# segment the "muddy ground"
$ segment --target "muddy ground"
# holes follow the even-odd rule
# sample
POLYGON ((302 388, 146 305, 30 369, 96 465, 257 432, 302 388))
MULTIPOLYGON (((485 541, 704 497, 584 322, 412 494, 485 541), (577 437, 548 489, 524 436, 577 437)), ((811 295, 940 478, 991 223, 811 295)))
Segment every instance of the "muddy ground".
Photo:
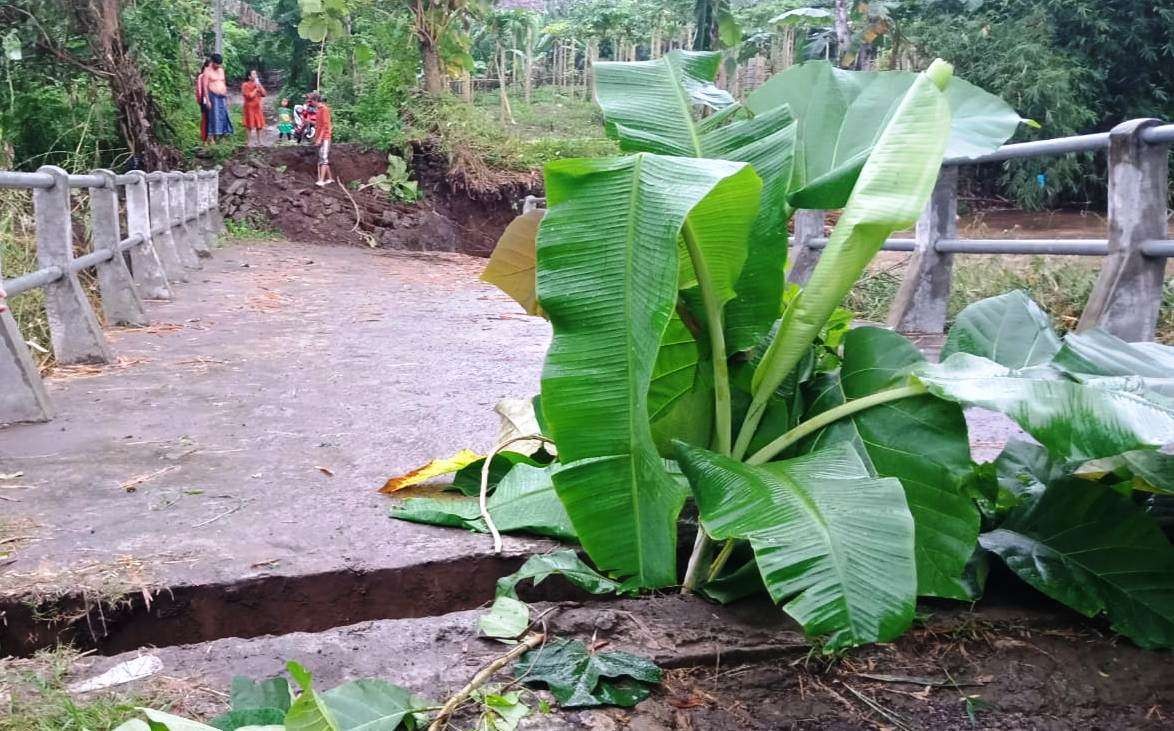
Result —
POLYGON ((220 182, 222 209, 227 217, 255 228, 277 230, 292 241, 329 244, 345 243, 400 250, 457 252, 487 257, 504 228, 518 212, 520 201, 528 194, 541 192, 536 174, 479 169, 474 161, 452 159, 434 143, 426 140, 414 144, 409 155, 413 178, 418 184, 423 198, 411 203, 395 200, 389 193, 367 183, 387 170, 387 154, 352 144, 335 144, 330 155, 332 170, 339 184, 320 188, 316 186, 317 148, 307 145, 244 149, 224 164, 220 182))

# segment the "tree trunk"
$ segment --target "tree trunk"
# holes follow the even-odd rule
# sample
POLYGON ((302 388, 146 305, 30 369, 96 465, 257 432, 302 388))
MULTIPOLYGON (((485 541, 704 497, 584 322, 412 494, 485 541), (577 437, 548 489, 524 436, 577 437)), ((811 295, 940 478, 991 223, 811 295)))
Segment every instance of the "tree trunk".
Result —
POLYGON ((507 122, 514 125, 514 120, 512 116, 512 110, 509 103, 506 84, 505 57, 505 48, 499 44, 498 50, 499 90, 500 94, 501 122, 504 127, 507 122))
POLYGON ((427 93, 434 95, 441 95, 446 91, 443 72, 442 72, 438 50, 432 40, 424 37, 420 37, 419 43, 423 64, 423 72, 424 88, 427 93))
POLYGON ((135 61, 130 55, 123 38, 120 17, 121 5, 119 0, 84 0, 64 4, 72 13, 76 28, 85 35, 97 68, 105 73, 117 114, 117 121, 122 137, 141 168, 152 170, 163 170, 178 164, 181 159, 178 151, 158 140, 158 127, 164 125, 162 112, 153 98, 135 61))
POLYGON ((524 63, 524 97, 527 104, 531 102, 532 91, 534 31, 533 26, 528 26, 526 32, 526 53, 524 63))
POLYGON ((837 45, 837 58, 842 60, 840 65, 843 65, 842 61, 849 53, 851 41, 851 35, 848 17, 848 5, 847 0, 835 0, 834 15, 834 27, 837 45))

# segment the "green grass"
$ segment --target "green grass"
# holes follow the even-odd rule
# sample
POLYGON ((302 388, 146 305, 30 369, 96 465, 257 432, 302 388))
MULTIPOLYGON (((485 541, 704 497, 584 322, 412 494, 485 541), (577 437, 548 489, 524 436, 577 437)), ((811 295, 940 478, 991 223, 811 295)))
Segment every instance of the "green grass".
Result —
POLYGON ((89 694, 83 699, 74 698, 66 690, 67 685, 77 679, 67 675, 81 657, 75 650, 63 648, 42 652, 29 659, 0 658, 0 731, 109 731, 136 714, 135 706, 163 708, 185 705, 179 695, 184 690, 177 686, 175 696, 161 690, 139 693, 118 692, 114 689, 89 694))
POLYGON ((285 238, 283 234, 274 228, 267 222, 258 217, 252 217, 239 220, 225 217, 226 235, 221 245, 227 244, 230 240, 273 240, 285 238))
MULTIPOLYGON (((38 269, 35 245, 35 233, 30 192, 21 190, 0 191, 0 270, 4 279, 11 279, 38 269)), ((7 303, 24 339, 33 344, 33 353, 44 366, 51 361, 51 355, 47 352, 50 346, 50 336, 44 306, 44 295, 42 290, 36 289, 9 299, 7 303)))
MULTIPOLYGON (((1023 289, 1050 314, 1057 329, 1063 333, 1074 328, 1094 286, 1098 270, 1084 260, 1067 257, 1022 257, 958 256, 955 260, 948 314, 951 325, 956 314, 970 303, 1016 289, 1023 289)), ((900 285, 906 267, 903 263, 875 265, 855 286, 845 301, 845 306, 861 319, 878 322, 885 321, 889 307, 900 285)), ((1174 279, 1167 278, 1157 328, 1157 341, 1174 345, 1174 279)))

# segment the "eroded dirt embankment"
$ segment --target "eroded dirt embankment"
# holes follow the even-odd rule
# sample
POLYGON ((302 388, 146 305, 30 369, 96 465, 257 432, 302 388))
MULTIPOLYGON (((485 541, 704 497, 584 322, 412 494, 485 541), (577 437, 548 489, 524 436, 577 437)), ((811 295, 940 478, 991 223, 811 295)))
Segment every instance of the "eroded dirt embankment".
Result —
POLYGON ((524 196, 541 192, 540 178, 535 174, 492 170, 463 158, 451 159, 431 140, 413 144, 410 169, 424 196, 415 203, 400 202, 378 187, 366 185, 373 177, 387 172, 387 153, 349 144, 336 144, 331 152, 332 171, 342 185, 315 187, 317 149, 308 145, 245 149, 224 164, 221 177, 221 208, 226 217, 256 228, 275 229, 293 241, 334 244, 347 243, 394 249, 425 251, 454 251, 487 257, 524 196))

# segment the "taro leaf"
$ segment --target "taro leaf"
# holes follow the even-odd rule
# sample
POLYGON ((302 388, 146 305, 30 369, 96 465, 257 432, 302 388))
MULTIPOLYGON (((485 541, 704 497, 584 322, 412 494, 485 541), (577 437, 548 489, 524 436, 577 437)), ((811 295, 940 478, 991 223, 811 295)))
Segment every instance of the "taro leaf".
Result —
MULTIPOLYGON (((762 181, 761 201, 747 249, 736 262, 727 256, 706 257, 711 261, 741 271, 734 289, 738 295, 726 307, 725 326, 728 353, 749 349, 767 332, 779 313, 787 243, 786 226, 791 213, 786 203, 787 188, 792 172, 796 125, 788 109, 780 106, 748 119, 739 117, 739 107, 724 99, 717 105, 725 109, 702 120, 695 116, 692 108, 710 97, 721 53, 673 51, 658 60, 633 63, 600 63, 595 66, 597 99, 607 120, 609 134, 619 139, 623 150, 658 152, 680 156, 733 160, 751 164, 762 181)), ((691 286, 692 268, 687 259, 681 258, 681 287, 691 286)), ((720 218, 696 216, 699 223, 712 223, 720 231, 724 226, 720 218)), ((727 290, 722 297, 723 302, 734 294, 727 290)))
MULTIPOLYGON (((747 426, 755 426, 767 401, 805 354, 839 304, 891 232, 915 222, 928 199, 939 170, 949 123, 949 109, 941 89, 949 83, 952 71, 948 64, 936 60, 926 72, 921 74, 902 99, 861 172, 851 198, 840 217, 826 247, 805 287, 790 305, 752 380, 754 398, 747 426)), ((742 429, 734 452, 741 455, 753 436, 753 429, 742 429)))
POLYGON ((528 684, 537 683, 545 684, 563 708, 577 708, 609 705, 631 707, 648 697, 651 692, 649 685, 660 683, 662 675, 660 669, 647 659, 624 652, 590 653, 582 641, 559 638, 522 656, 514 668, 514 675, 528 684))
POLYGON ((319 15, 304 15, 297 27, 298 35, 302 38, 315 43, 320 43, 325 40, 330 30, 329 20, 325 16, 319 15))
POLYGON ((342 731, 342 727, 320 694, 312 688, 312 674, 296 661, 288 661, 287 670, 301 689, 301 693, 292 704, 285 717, 285 726, 290 731, 342 731))
POLYGON ((914 550, 914 524, 899 480, 871 477, 856 451, 845 443, 794 459, 752 466, 678 442, 679 460, 693 488, 702 523, 710 536, 717 540, 735 538, 749 540, 769 594, 812 635, 829 635, 825 648, 830 650, 893 639, 909 628, 914 612, 917 584, 914 550))
POLYGON ((728 221, 728 228, 746 230, 755 210, 761 183, 749 166, 721 161, 662 157, 644 153, 624 158, 555 161, 545 167, 549 207, 538 238, 538 293, 554 329, 543 371, 542 404, 544 418, 566 466, 554 475, 554 484, 583 546, 600 569, 630 577, 635 586, 662 587, 676 583, 676 521, 684 496, 665 471, 654 443, 648 419, 648 395, 657 352, 677 299, 676 243, 689 212, 712 193, 729 204, 715 215, 728 221))
POLYGON ((495 639, 514 640, 526 630, 530 622, 530 613, 528 605, 517 599, 506 596, 498 596, 492 604, 489 612, 481 616, 478 620, 478 626, 482 634, 495 639))
POLYGON ((957 351, 983 357, 1012 369, 1047 364, 1060 349, 1061 343, 1053 329, 1049 318, 1027 294, 1019 289, 1005 294, 985 299, 967 306, 958 316, 941 351, 940 358, 944 360, 957 351))
MULTIPOLYGON (((790 200, 796 208, 839 209, 846 203, 863 166, 906 92, 914 83, 918 74, 903 71, 859 72, 840 70, 825 61, 811 61, 791 68, 775 76, 748 96, 745 105, 758 114, 787 104, 799 121, 797 161, 790 200)), ((1009 138, 1022 120, 1003 100, 958 78, 952 82, 945 95, 953 118, 945 152, 947 157, 980 155, 995 150, 1009 138)))
POLYGON ((394 731, 402 725, 414 729, 414 724, 410 717, 422 709, 432 706, 431 702, 413 694, 406 689, 379 679, 360 679, 345 683, 321 694, 321 699, 338 725, 339 731, 394 731))
MULTIPOLYGON (((556 464, 540 467, 517 463, 502 480, 487 502, 487 508, 499 530, 504 533, 520 532, 573 541, 576 537, 569 518, 552 485, 551 477, 563 466, 556 464)), ((479 497, 468 496, 457 498, 409 498, 403 505, 393 507, 391 513, 392 518, 414 522, 464 528, 479 532, 489 532, 480 515, 479 497)))
POLYGON ((259 727, 269 726, 280 729, 284 728, 285 711, 270 707, 241 710, 234 710, 213 719, 208 723, 220 731, 255 731, 259 727))
MULTIPOLYGON (((928 395, 894 401, 859 412, 831 424, 816 435, 805 451, 816 451, 841 442, 853 445, 874 476, 899 478, 915 523, 918 594, 959 599, 975 598, 961 582, 962 572, 975 547, 980 527, 980 515, 972 500, 961 489, 972 468, 967 428, 960 406, 928 395)), ((915 346, 899 334, 879 328, 863 327, 852 330, 845 338, 843 362, 839 375, 827 374, 814 384, 818 390, 807 418, 852 400, 904 384, 909 368, 925 360, 915 346)))
POLYGON ((982 535, 981 546, 999 555, 1018 576, 1043 593, 1090 617, 1104 611, 1114 629, 1144 648, 1174 647, 1174 550, 1155 522, 1128 498, 1102 486, 1080 481, 1064 481, 1051 484, 1038 499, 1013 510, 999 529, 982 535))
POLYGON ((288 682, 284 677, 279 676, 260 681, 254 681, 248 677, 237 676, 232 679, 231 692, 231 710, 240 710, 274 708, 284 711, 289 709, 291 700, 288 682))
POLYGON ((1051 364, 1080 380, 1094 385, 1108 382, 1092 380, 1088 376, 1117 377, 1139 377, 1141 388, 1167 398, 1174 399, 1174 347, 1149 342, 1129 343, 1103 330, 1095 329, 1084 332, 1067 334, 1062 345, 1051 364))
POLYGON ((912 374, 936 396, 966 405, 973 405, 1004 413, 1057 457, 1071 461, 1086 461, 1144 448, 1157 448, 1174 441, 1174 406, 1147 398, 1135 392, 1090 386, 1067 380, 1050 369, 1032 368, 1014 371, 984 358, 964 353, 956 353, 940 364, 920 364, 912 374))
POLYGON ((559 575, 575 586, 594 594, 606 594, 618 592, 621 588, 620 584, 599 574, 581 560, 573 550, 567 549, 540 555, 531 556, 517 572, 498 579, 496 586, 496 596, 517 599, 517 585, 524 580, 532 580, 535 587, 551 575, 559 575))
POLYGON ((451 457, 444 459, 435 459, 420 467, 414 469, 405 474, 389 478, 379 492, 386 494, 390 494, 407 487, 426 482, 436 477, 456 471, 481 458, 481 456, 467 449, 462 449, 451 457))
POLYGON ((545 213, 544 209, 535 209, 515 218, 507 227, 499 239, 480 278, 497 287, 521 305, 527 314, 540 316, 544 314, 538 302, 535 290, 535 244, 538 228, 545 213))
POLYGON ((22 60, 22 45, 19 36, 15 30, 11 30, 3 39, 2 46, 5 57, 8 61, 18 61, 22 60))
MULTIPOLYGON (((495 454, 490 466, 488 485, 489 490, 493 492, 515 465, 522 464, 538 467, 543 466, 543 462, 520 453, 511 451, 503 451, 495 454)), ((458 470, 454 475, 450 489, 458 491, 467 496, 479 496, 481 479, 485 458, 479 458, 458 470)))

